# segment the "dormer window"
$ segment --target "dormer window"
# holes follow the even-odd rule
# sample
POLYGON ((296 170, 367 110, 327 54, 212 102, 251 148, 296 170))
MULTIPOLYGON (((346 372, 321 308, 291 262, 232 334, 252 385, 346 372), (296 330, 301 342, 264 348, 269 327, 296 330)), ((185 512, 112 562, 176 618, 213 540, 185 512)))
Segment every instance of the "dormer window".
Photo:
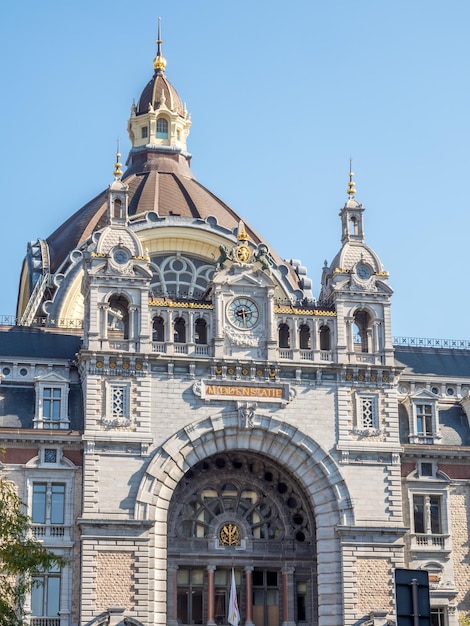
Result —
POLYGON ((148 137, 148 126, 145 126, 141 128, 141 138, 145 139, 146 138, 148 137))
POLYGON ((414 397, 410 398, 410 403, 409 407, 410 413, 410 428, 409 439, 410 443, 433 444, 439 439, 438 426, 438 414, 436 397, 430 391, 424 390, 414 397))
POLYGON ((161 117, 157 119, 156 132, 156 134, 157 138, 164 139, 168 139, 168 121, 164 118, 161 117))
POLYGON ((67 380, 55 374, 50 374, 37 381, 36 386, 36 406, 35 417, 33 421, 35 428, 63 429, 69 427, 68 410, 68 392, 69 388, 67 380))

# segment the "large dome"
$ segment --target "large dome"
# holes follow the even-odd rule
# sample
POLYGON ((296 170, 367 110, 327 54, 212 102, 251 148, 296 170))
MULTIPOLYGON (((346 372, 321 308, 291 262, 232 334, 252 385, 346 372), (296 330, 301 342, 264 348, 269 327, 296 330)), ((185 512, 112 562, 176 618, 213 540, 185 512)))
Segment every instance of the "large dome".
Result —
MULTIPOLYGON (((166 62, 161 55, 161 41, 154 62, 154 74, 144 89, 137 103, 132 105, 128 128, 131 144, 126 171, 122 175, 120 162, 116 164, 119 178, 126 188, 128 226, 134 230, 155 263, 159 263, 163 254, 175 253, 198 259, 197 264, 214 264, 222 248, 234 246, 241 222, 254 250, 259 245, 267 246, 276 271, 279 287, 277 297, 293 300, 311 299, 310 283, 291 263, 285 263, 238 213, 196 180, 190 168, 191 155, 187 152, 186 141, 191 124, 191 119, 177 92, 165 75, 166 62)), ((77 211, 44 240, 29 243, 21 277, 17 314, 23 324, 27 324, 37 317, 71 318, 79 322, 83 314, 81 287, 82 270, 78 259, 109 221, 109 193, 110 187, 99 194, 77 211)))

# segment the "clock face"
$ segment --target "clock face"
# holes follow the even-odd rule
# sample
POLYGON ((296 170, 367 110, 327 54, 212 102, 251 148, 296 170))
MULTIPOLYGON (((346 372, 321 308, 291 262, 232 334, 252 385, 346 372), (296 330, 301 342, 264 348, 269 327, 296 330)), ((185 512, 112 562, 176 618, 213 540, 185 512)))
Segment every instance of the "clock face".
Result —
POLYGON ((356 272, 358 277, 363 280, 367 280, 372 274, 372 272, 369 266, 362 263, 361 263, 356 266, 356 272))
POLYGON ((227 315, 230 322, 232 324, 239 329, 245 330, 253 328, 257 323, 259 319, 259 311, 257 306, 253 301, 243 297, 238 297, 231 301, 227 308, 227 315))
POLYGON ((120 249, 115 250, 113 254, 113 260, 117 263, 121 265, 126 263, 129 259, 129 254, 124 249, 118 248, 120 249))

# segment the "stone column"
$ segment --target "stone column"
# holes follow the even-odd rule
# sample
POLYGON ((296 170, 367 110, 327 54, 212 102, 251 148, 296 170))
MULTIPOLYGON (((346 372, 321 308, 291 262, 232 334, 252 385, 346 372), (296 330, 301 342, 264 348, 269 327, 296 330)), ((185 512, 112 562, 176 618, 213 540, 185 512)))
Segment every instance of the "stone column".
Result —
POLYGON ((293 575, 295 571, 293 567, 284 567, 282 570, 282 583, 283 605, 283 617, 282 626, 296 626, 293 618, 294 608, 294 579, 293 575))
POLYGON ((214 612, 215 610, 215 578, 214 574, 216 567, 212 565, 207 566, 208 576, 208 605, 207 609, 208 615, 207 626, 215 626, 214 612))
POLYGON ((168 568, 168 626, 177 626, 178 623, 177 618, 177 577, 178 565, 169 565, 168 568))
POLYGON ((253 566, 246 566, 245 569, 246 591, 246 615, 245 626, 254 626, 253 619, 253 577, 252 579, 253 566))

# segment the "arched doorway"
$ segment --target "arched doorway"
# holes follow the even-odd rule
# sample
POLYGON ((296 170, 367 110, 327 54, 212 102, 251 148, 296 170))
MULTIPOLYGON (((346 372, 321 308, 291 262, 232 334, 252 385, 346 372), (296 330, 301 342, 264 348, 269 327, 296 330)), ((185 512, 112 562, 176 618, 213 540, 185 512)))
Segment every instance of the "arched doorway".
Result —
POLYGON ((316 535, 314 516, 307 498, 295 478, 275 461, 258 453, 243 451, 231 451, 217 454, 200 461, 185 473, 175 489, 169 506, 168 525, 168 615, 170 623, 187 624, 226 624, 232 566, 235 572, 238 598, 242 622, 256 626, 279 626, 282 622, 317 624, 316 535))

